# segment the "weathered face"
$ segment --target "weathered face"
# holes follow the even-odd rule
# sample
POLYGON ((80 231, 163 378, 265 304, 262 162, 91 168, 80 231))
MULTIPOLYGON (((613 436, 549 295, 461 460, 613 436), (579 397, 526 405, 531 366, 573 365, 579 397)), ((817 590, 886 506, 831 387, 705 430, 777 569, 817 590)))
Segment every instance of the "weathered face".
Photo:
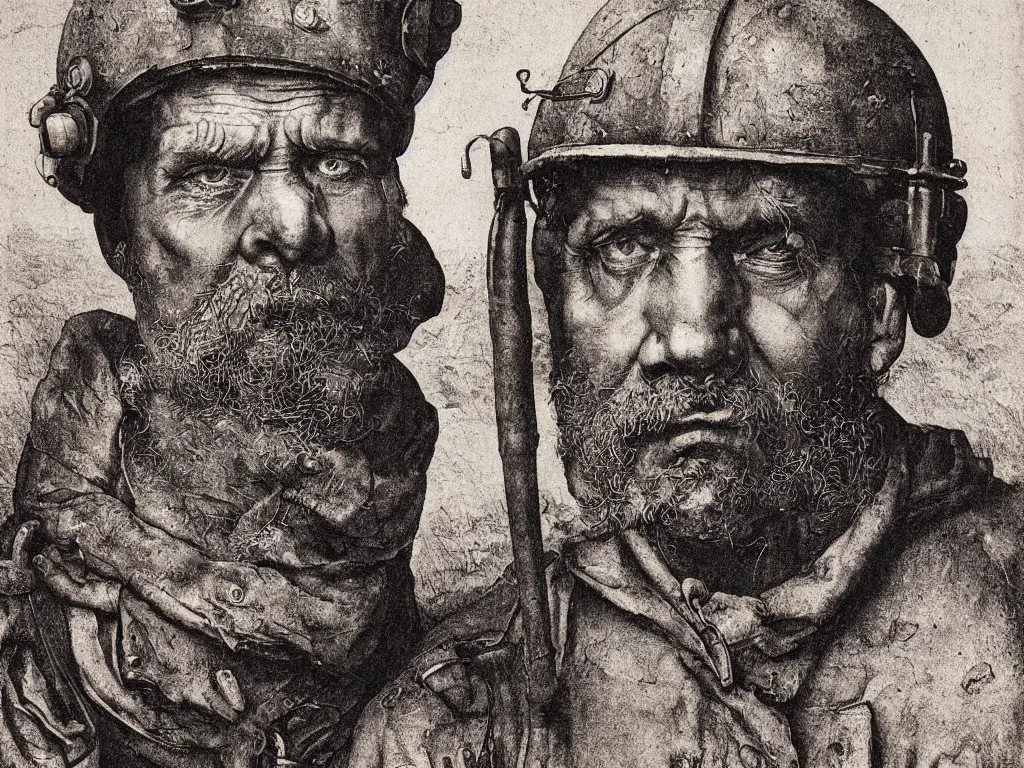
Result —
POLYGON ((170 370, 178 395, 201 412, 222 408, 265 423, 276 422, 312 437, 328 422, 335 427, 359 410, 357 401, 368 379, 381 373, 418 323, 438 312, 444 286, 439 266, 419 233, 402 216, 402 193, 393 159, 394 123, 367 98, 312 77, 248 72, 184 79, 155 96, 142 112, 149 128, 125 168, 119 215, 127 248, 125 272, 133 291, 140 331, 156 363, 170 370))
POLYGON ((402 215, 402 195, 393 158, 394 124, 367 99, 308 76, 238 72, 180 80, 131 113, 143 130, 124 160, 120 204, 103 209, 97 228, 108 243, 124 241, 124 261, 113 260, 132 288, 145 354, 122 365, 123 396, 144 418, 126 442, 126 464, 138 497, 154 509, 185 510, 171 523, 216 556, 239 556, 292 564, 331 561, 332 532, 355 537, 379 553, 410 544, 425 492, 425 476, 437 431, 436 414, 394 353, 404 347, 417 324, 439 312, 444 286, 440 268, 423 237, 402 215), (277 494, 289 506, 281 516, 289 522, 240 533, 233 517, 262 497, 276 510, 277 494), (231 514, 198 512, 179 499, 216 498, 229 505, 231 514))
MULTIPOLYGON (((396 127, 369 99, 309 76, 239 74, 191 78, 159 93, 149 106, 150 129, 138 158, 125 169, 125 194, 121 204, 137 280, 136 301, 144 334, 157 327, 175 327, 194 307, 196 297, 215 289, 232 269, 247 265, 268 271, 299 274, 316 265, 328 279, 374 282, 388 275, 400 226, 400 193, 390 153, 396 127)), ((437 292, 440 278, 435 261, 411 265, 409 270, 434 277, 425 288, 437 292)))
POLYGON ((554 396, 571 487, 584 507, 623 526, 657 521, 684 536, 740 541, 758 535, 780 517, 809 511, 821 527, 849 512, 861 499, 859 483, 876 431, 864 415, 873 395, 870 347, 877 327, 868 302, 886 301, 886 293, 864 276, 864 205, 833 177, 717 165, 664 168, 633 165, 560 176, 545 204, 535 241, 538 276, 548 302, 556 367, 554 396))

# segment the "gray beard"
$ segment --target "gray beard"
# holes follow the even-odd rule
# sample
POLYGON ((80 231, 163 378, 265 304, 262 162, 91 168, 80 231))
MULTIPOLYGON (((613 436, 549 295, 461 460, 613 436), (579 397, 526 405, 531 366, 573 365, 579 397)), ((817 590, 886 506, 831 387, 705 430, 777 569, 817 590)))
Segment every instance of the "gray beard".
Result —
POLYGON ((246 428, 289 437, 299 446, 332 447, 357 440, 377 426, 367 400, 389 388, 397 362, 393 356, 399 343, 392 329, 409 320, 404 308, 383 303, 366 285, 345 285, 315 269, 306 269, 301 279, 240 264, 210 296, 202 298, 181 324, 160 333, 148 346, 148 354, 121 367, 124 400, 143 413, 150 394, 164 394, 184 417, 211 425, 228 417, 246 428))
POLYGON ((857 510, 870 499, 884 471, 884 450, 875 381, 845 372, 830 384, 810 386, 798 379, 764 382, 748 371, 730 378, 665 375, 651 381, 642 376, 614 388, 595 386, 584 367, 569 360, 554 371, 552 393, 560 429, 559 448, 574 493, 588 525, 607 530, 640 529, 660 531, 675 538, 727 542, 740 547, 796 523, 814 536, 828 537, 845 528, 857 510), (714 452, 689 456, 674 465, 652 469, 642 464, 642 438, 663 433, 675 420, 695 412, 707 412, 730 407, 751 441, 746 457, 714 452))

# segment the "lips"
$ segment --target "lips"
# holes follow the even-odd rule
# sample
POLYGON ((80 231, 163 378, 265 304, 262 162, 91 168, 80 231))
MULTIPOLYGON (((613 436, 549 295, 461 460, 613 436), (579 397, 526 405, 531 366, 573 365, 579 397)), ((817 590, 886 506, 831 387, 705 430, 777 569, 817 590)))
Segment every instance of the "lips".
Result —
POLYGON ((651 469, 666 468, 696 457, 715 457, 724 453, 745 454, 748 448, 748 433, 736 419, 735 414, 730 408, 709 412, 696 412, 675 420, 657 434, 642 436, 639 441, 639 464, 651 469))
POLYGON ((676 435, 668 440, 668 449, 680 456, 699 447, 713 448, 738 452, 743 450, 747 442, 746 437, 743 432, 736 427, 726 428, 695 428, 676 435))

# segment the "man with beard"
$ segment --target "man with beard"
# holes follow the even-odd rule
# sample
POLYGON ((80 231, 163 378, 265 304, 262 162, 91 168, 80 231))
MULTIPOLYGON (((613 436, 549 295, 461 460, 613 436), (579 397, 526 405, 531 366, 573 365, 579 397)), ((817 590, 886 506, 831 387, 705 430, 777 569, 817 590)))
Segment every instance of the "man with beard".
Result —
POLYGON ((495 390, 513 529, 518 595, 505 580, 434 636, 411 669, 369 705, 357 730, 352 766, 782 768, 1007 766, 1022 764, 1024 735, 1019 579, 1020 501, 958 432, 907 424, 881 399, 876 388, 902 351, 908 318, 922 336, 940 333, 950 317, 948 287, 965 218, 963 164, 955 160, 942 92, 920 51, 888 17, 864 0, 665 2, 610 0, 579 39, 556 86, 544 91, 523 168, 516 133, 506 128, 490 137, 497 210, 490 244, 494 361, 529 330, 524 290, 508 286, 525 280, 525 182, 535 194, 534 264, 549 316, 560 451, 587 530, 566 544, 546 575, 539 566, 539 525, 523 526, 523 489, 530 489, 530 407, 511 415, 508 395, 527 378, 528 364, 500 369, 495 390))
POLYGON ((402 214, 404 202, 396 161, 409 142, 414 112, 459 21, 459 5, 448 0, 369 3, 94 0, 75 4, 68 18, 58 59, 59 84, 31 111, 42 138, 41 171, 48 182, 93 213, 103 254, 132 291, 136 319, 96 311, 69 319, 36 396, 5 541, 15 554, 0 572, 3 610, 0 626, 0 766, 324 766, 344 764, 352 723, 366 700, 402 665, 419 630, 409 562, 437 428, 436 416, 409 372, 395 358, 418 324, 439 312, 444 279, 427 243, 402 214))

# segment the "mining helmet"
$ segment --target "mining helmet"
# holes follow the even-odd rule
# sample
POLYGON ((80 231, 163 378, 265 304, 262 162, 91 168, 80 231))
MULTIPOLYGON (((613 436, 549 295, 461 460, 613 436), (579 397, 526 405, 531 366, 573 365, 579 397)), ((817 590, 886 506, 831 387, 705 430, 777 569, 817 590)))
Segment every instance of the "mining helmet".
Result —
POLYGON ((403 129, 396 155, 403 151, 411 138, 414 106, 430 87, 436 63, 450 48, 451 37, 461 20, 461 8, 455 0, 150 0, 76 0, 66 20, 58 54, 57 83, 31 110, 30 121, 40 132, 41 152, 36 165, 44 179, 72 201, 89 210, 88 180, 101 131, 118 108, 159 91, 168 81, 188 72, 248 68, 318 74, 341 86, 365 93, 390 114, 403 129))
MULTIPOLYGON (((471 140, 463 158, 463 177, 471 177, 470 149, 481 138, 489 144, 496 205, 486 252, 497 421, 517 579, 531 717, 550 703, 556 680, 537 488, 533 344, 526 258, 528 184, 543 188, 549 171, 585 163, 618 160, 667 163, 742 162, 784 166, 842 168, 860 176, 892 181, 907 190, 882 216, 896 220, 888 227, 894 244, 876 255, 877 267, 909 290, 909 314, 917 332, 930 336, 942 331, 951 314, 947 289, 966 217, 966 204, 955 191, 964 187, 965 164, 954 159, 947 111, 936 78, 919 50, 893 21, 866 0, 611 0, 599 11, 575 45, 558 82, 547 90, 531 90, 527 69, 517 73, 523 92, 542 99, 523 164, 519 133, 510 127, 471 140)), ((731 664, 719 634, 700 634, 724 688, 733 683, 731 664)))
POLYGON ((613 159, 678 163, 748 162, 781 166, 844 168, 857 176, 887 180, 908 190, 880 212, 893 244, 874 255, 880 270, 907 285, 911 320, 917 333, 933 337, 946 326, 950 313, 947 285, 952 281, 958 241, 966 223, 966 203, 955 191, 965 187, 966 164, 954 158, 947 108, 935 76, 920 50, 884 12, 865 0, 610 0, 594 17, 573 48, 557 83, 546 90, 532 90, 527 69, 517 73, 523 92, 541 99, 521 174, 536 182, 561 167, 613 159))
POLYGON ((963 166, 954 162, 948 115, 939 85, 924 56, 904 32, 878 8, 863 0, 611 0, 593 19, 575 45, 563 69, 562 78, 540 106, 530 139, 527 175, 567 160, 590 158, 662 158, 687 162, 743 160, 772 164, 843 166, 863 175, 906 175, 920 169, 922 135, 931 134, 932 178, 947 187, 962 187, 963 166))

